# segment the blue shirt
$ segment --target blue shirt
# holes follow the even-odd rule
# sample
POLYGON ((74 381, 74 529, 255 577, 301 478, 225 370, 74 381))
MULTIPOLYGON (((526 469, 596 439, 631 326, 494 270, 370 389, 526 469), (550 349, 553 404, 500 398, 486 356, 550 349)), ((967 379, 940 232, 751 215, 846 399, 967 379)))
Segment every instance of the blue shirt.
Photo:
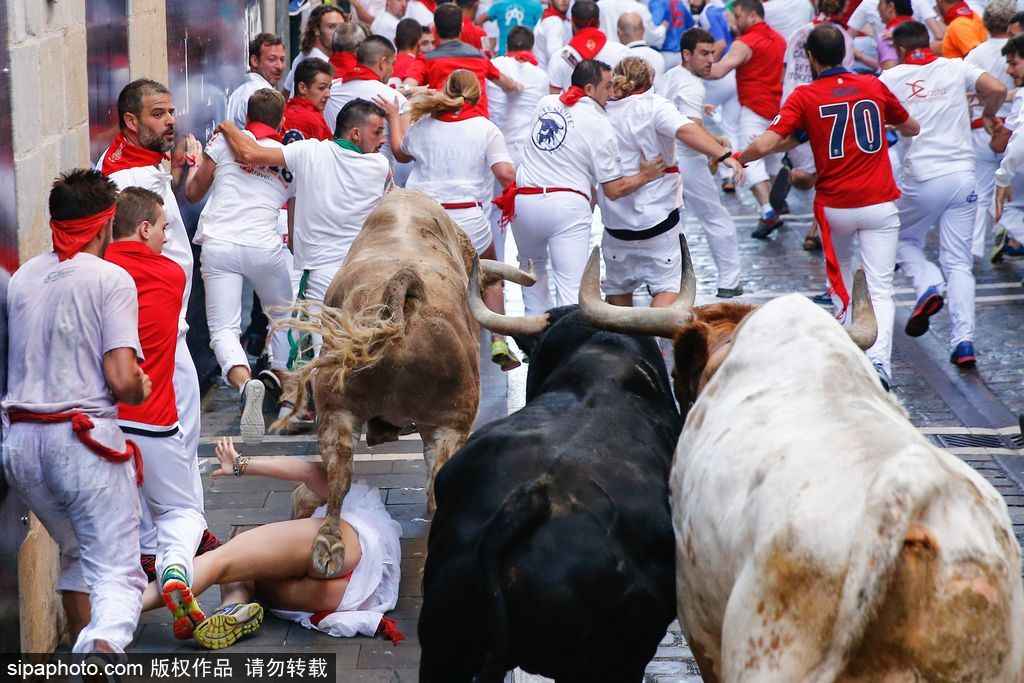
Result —
POLYGON ((734 36, 730 28, 723 8, 708 5, 699 16, 697 23, 700 27, 705 28, 714 37, 715 41, 724 40, 727 51, 734 39, 734 36))
POLYGON ((487 13, 491 20, 495 21, 499 30, 499 39, 496 54, 505 55, 508 34, 511 28, 520 25, 524 25, 533 30, 540 20, 543 12, 543 6, 536 0, 500 0, 489 8, 487 13))
POLYGON ((660 49, 664 51, 679 52, 681 37, 684 31, 694 26, 695 23, 687 3, 682 0, 650 0, 649 6, 655 26, 667 21, 668 27, 664 41, 660 49))

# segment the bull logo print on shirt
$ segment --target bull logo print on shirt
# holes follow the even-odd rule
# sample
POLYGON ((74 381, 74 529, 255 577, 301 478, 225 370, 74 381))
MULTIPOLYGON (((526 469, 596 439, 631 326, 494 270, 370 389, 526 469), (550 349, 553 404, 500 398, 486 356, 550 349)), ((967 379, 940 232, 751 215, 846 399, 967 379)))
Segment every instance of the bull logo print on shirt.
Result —
POLYGON ((560 113, 553 111, 548 111, 541 114, 533 128, 531 139, 535 147, 540 150, 549 152, 558 149, 564 141, 567 129, 566 120, 560 113))

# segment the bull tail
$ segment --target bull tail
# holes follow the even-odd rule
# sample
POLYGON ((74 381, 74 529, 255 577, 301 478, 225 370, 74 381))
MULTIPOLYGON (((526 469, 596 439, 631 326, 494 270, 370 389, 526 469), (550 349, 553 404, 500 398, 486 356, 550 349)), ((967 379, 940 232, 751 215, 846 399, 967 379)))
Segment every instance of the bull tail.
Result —
POLYGON ((474 683, 491 683, 503 681, 509 657, 509 631, 506 606, 502 589, 502 569, 512 544, 529 534, 550 516, 549 481, 545 478, 530 481, 521 485, 510 494, 485 527, 477 551, 478 578, 482 599, 484 622, 487 626, 489 643, 480 673, 474 679, 474 683))
POLYGON ((271 429, 279 429, 286 425, 291 416, 302 411, 306 402, 308 385, 314 372, 323 381, 332 383, 335 391, 342 391, 348 373, 370 367, 380 361, 388 349, 406 330, 408 316, 417 302, 425 299, 425 283, 413 267, 407 266, 391 277, 385 285, 380 304, 368 306, 353 316, 331 307, 313 302, 298 301, 291 309, 300 314, 275 324, 322 336, 323 342, 320 356, 304 365, 297 373, 297 388, 293 407, 290 413, 274 422, 271 429))
POLYGON ((912 528, 913 523, 944 484, 943 470, 935 467, 934 457, 927 448, 917 443, 906 447, 883 465, 869 486, 861 525, 853 540, 831 641, 818 664, 806 680, 813 683, 833 683, 845 668, 849 656, 861 642, 869 625, 884 602, 893 568, 906 543, 914 541, 921 531, 926 538, 931 538, 927 531, 912 528))

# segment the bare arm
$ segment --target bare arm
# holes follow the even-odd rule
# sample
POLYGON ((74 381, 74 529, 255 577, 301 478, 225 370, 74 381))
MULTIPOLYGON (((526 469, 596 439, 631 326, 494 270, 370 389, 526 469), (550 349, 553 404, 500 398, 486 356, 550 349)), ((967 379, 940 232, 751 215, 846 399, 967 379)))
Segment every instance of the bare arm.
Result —
POLYGON ((245 135, 232 121, 224 120, 217 130, 224 135, 236 159, 245 164, 264 166, 286 167, 286 161, 281 147, 265 147, 260 145, 253 139, 245 135))
POLYGON ((288 250, 294 254, 294 232, 295 210, 295 197, 290 197, 287 202, 287 220, 288 250))
POLYGON ((912 117, 908 117, 906 121, 898 125, 894 126, 894 130, 904 137, 912 137, 918 135, 920 131, 920 124, 912 117))
POLYGON ((190 203, 197 203, 205 196, 212 184, 216 168, 216 163, 208 156, 204 152, 201 164, 190 170, 186 184, 186 197, 190 203))
POLYGON ((659 155, 653 159, 648 160, 641 156, 639 173, 604 183, 601 186, 607 198, 613 201, 632 193, 644 185, 664 175, 665 165, 663 158, 659 155))
POLYGON ((938 49, 932 50, 938 54, 941 49, 941 43, 946 31, 946 26, 944 22, 937 17, 932 17, 925 20, 924 22, 931 33, 935 36, 938 43, 938 49))
POLYGON ((708 79, 720 79, 746 62, 751 58, 752 54, 751 48, 743 42, 737 40, 733 42, 729 50, 721 60, 712 65, 711 71, 708 79))
MULTIPOLYGON (((328 495, 328 480, 325 465, 321 462, 306 460, 301 458, 284 456, 285 457, 249 457, 244 470, 245 475, 269 477, 285 481, 295 481, 306 485, 314 494, 326 499, 328 495)), ((221 468, 213 473, 213 477, 226 476, 234 476, 234 461, 241 456, 235 449, 230 437, 219 437, 215 451, 221 468)))
POLYGON ((767 155, 772 153, 788 151, 797 147, 801 142, 792 136, 784 138, 774 131, 766 130, 745 149, 738 154, 738 161, 744 164, 760 159, 767 155))
POLYGON ((139 405, 145 402, 151 394, 152 386, 150 379, 142 370, 138 363, 135 349, 124 347, 110 350, 103 355, 103 371, 106 382, 115 398, 120 402, 130 405, 139 405))
POLYGON ((391 151, 396 161, 400 163, 410 163, 416 159, 405 152, 401 149, 405 131, 408 126, 409 115, 403 117, 399 112, 399 105, 396 97, 390 102, 382 96, 376 96, 373 101, 384 110, 388 121, 391 151))
MULTIPOLYGON (((720 139, 706 131, 702 126, 692 125, 685 125, 676 130, 676 139, 698 152, 702 153, 712 159, 716 160, 728 153, 730 148, 724 144, 720 139)), ((745 178, 743 167, 735 158, 730 157, 721 162, 732 168, 735 185, 743 185, 745 178)))
POLYGON ((983 106, 983 111, 982 116, 986 118, 993 117, 1006 100, 1007 92, 1006 86, 996 78, 987 73, 983 73, 978 79, 975 86, 975 91, 980 104, 983 106))
POLYGON ((499 162, 492 165, 491 168, 493 174, 500 184, 503 190, 515 181, 515 170, 511 163, 507 162, 499 162))

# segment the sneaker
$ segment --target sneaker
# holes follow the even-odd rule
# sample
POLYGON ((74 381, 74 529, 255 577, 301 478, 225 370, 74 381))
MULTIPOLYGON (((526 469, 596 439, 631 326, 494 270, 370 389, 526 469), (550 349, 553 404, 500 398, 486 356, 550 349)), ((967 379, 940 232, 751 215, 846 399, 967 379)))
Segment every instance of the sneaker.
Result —
POLYGON ((891 378, 889 374, 885 369, 882 363, 876 361, 873 365, 876 372, 883 387, 887 392, 890 391, 891 383, 891 378))
POLYGON ((976 357, 973 342, 969 341, 963 341, 958 344, 950 356, 950 362, 959 367, 973 367, 976 363, 976 357))
POLYGON ((823 305, 832 305, 833 303, 832 296, 828 290, 827 290, 821 294, 817 295, 811 297, 812 302, 816 304, 823 305))
POLYGON ((925 334, 929 328, 929 318, 941 310, 945 301, 935 287, 929 287, 918 300, 914 310, 907 323, 905 329, 907 335, 913 337, 919 337, 925 334))
POLYGON ((192 637, 195 627, 206 618, 191 591, 183 565, 173 564, 165 569, 161 578, 161 597, 166 607, 171 611, 173 618, 173 631, 176 638, 180 640, 186 640, 192 637))
POLYGON ((268 368, 264 368, 257 373, 256 378, 264 384, 273 397, 275 402, 279 400, 282 393, 282 385, 279 377, 274 371, 268 368))
POLYGON ((264 614, 263 608, 257 603, 236 603, 220 607, 194 629, 194 637, 197 643, 206 648, 213 650, 225 648, 233 644, 240 639, 253 633, 262 625, 264 614))
POLYGON ((783 221, 774 213, 768 217, 760 219, 755 229, 751 234, 752 237, 758 239, 765 239, 775 230, 782 226, 783 221))
POLYGON ((738 285, 734 288, 726 288, 718 287, 716 295, 717 298, 732 298, 743 295, 744 291, 742 285, 738 285))
POLYGON ((734 182, 730 179, 724 179, 722 183, 722 191, 728 194, 733 194, 737 191, 734 182))
POLYGON ((1003 262, 1003 249, 1006 244, 1007 233, 1004 227, 999 227, 994 237, 993 249, 990 253, 989 259, 992 264, 997 264, 1003 262))
POLYGON ((309 0, 289 0, 289 16, 296 16, 304 11, 309 5, 309 0))
MULTIPOLYGON (((306 409, 301 412, 291 416, 285 429, 290 431, 295 430, 299 430, 311 427, 315 424, 315 418, 310 410, 306 409)), ((291 401, 286 400, 282 400, 279 405, 278 420, 285 419, 293 409, 294 405, 291 401)))
POLYGON ((786 203, 786 198, 791 186, 791 174, 789 168, 782 166, 775 178, 770 189, 769 202, 776 214, 789 213, 788 205, 786 203))
POLYGON ((503 372, 507 372, 512 370, 521 366, 521 362, 511 350, 506 341, 493 341, 491 347, 491 357, 492 361, 500 366, 503 372))
POLYGON ((988 260, 993 264, 1001 263, 1007 258, 1011 258, 1018 259, 1024 256, 1024 245, 1014 239, 1007 234, 1004 228, 1000 228, 996 234, 993 249, 988 260))
POLYGON ((249 379, 242 388, 240 400, 241 404, 241 436, 244 443, 261 443, 265 433, 265 425, 263 413, 263 402, 266 390, 264 383, 258 379, 249 379))

